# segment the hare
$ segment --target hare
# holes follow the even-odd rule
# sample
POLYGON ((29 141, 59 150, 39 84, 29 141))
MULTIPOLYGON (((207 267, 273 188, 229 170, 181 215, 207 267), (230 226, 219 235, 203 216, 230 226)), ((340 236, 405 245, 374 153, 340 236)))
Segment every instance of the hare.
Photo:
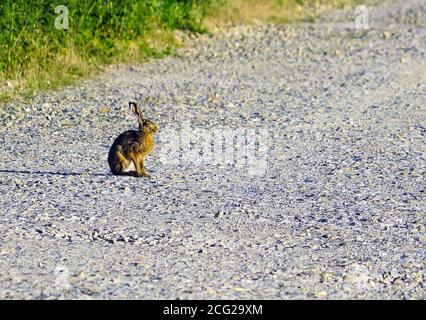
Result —
POLYGON ((158 129, 154 122, 144 118, 141 110, 137 104, 133 102, 129 102, 129 106, 133 114, 137 117, 139 125, 139 131, 133 130, 129 130, 124 132, 117 137, 111 146, 108 157, 108 162, 112 172, 115 175, 128 175, 140 177, 144 176, 149 178, 149 176, 144 167, 144 160, 147 155, 151 153, 154 148, 154 134, 158 129))

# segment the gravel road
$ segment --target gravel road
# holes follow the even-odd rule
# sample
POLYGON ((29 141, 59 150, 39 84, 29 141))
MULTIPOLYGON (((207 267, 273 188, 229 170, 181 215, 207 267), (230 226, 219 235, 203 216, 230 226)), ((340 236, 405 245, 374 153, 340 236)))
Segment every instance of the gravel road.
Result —
POLYGON ((214 299, 385 298, 426 299, 426 190, 426 6, 423 0, 400 0, 369 8, 369 30, 354 30, 354 10, 332 12, 312 24, 236 26, 223 33, 195 37, 181 34, 186 46, 175 56, 138 65, 111 68, 100 76, 59 92, 39 94, 29 103, 10 103, 0 108, 0 209, 0 298, 49 299, 103 299, 118 298, 214 299), (110 175, 107 158, 109 148, 117 134, 138 125, 126 106, 129 100, 138 100, 159 127, 156 150, 145 162, 151 178, 118 177, 110 175), (209 159, 207 147, 200 153, 201 135, 205 146, 219 146, 220 131, 226 139, 234 134, 245 137, 241 145, 233 141, 227 155, 246 155, 255 163, 254 167, 243 161, 239 166, 215 153, 209 159), (255 153, 243 151, 249 141, 255 141, 255 153))

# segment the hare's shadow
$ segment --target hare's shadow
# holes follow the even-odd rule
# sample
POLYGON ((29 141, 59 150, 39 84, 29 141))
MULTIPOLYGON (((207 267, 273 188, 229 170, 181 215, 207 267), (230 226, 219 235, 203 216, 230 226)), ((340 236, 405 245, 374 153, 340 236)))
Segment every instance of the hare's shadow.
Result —
POLYGON ((135 171, 125 172, 121 173, 117 175, 113 175, 112 173, 104 173, 106 174, 99 173, 77 172, 60 172, 44 171, 40 171, 34 170, 36 171, 22 170, 10 170, 0 169, 0 173, 5 173, 26 174, 48 175, 69 176, 101 176, 105 177, 110 176, 125 176, 138 177, 135 171))
POLYGON ((49 175, 70 176, 110 176, 113 174, 105 173, 106 174, 96 173, 76 172, 61 172, 43 171, 39 171, 19 170, 8 170, 0 169, 0 173, 9 173, 24 174, 28 174, 49 175))

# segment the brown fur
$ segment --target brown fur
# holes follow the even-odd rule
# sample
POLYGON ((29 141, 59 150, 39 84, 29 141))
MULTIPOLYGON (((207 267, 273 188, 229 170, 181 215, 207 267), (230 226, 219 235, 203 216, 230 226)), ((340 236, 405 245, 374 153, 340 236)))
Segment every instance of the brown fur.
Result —
POLYGON ((116 175, 130 175, 140 177, 145 176, 149 176, 144 167, 144 159, 154 150, 154 134, 158 129, 154 122, 143 118, 142 112, 138 106, 133 102, 129 102, 132 111, 138 120, 139 126, 139 131, 131 130, 124 132, 117 137, 112 145, 108 156, 108 160, 112 173, 116 175), (135 171, 129 171, 128 169, 131 164, 134 164, 135 171))

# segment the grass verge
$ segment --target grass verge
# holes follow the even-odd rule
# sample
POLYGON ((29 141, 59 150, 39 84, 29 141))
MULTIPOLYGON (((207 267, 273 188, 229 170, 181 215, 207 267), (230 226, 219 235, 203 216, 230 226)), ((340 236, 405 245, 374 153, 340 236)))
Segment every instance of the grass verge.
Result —
POLYGON ((304 21, 305 22, 313 22, 319 13, 330 9, 341 8, 348 6, 352 7, 367 2, 364 0, 262 0, 234 0, 228 1, 227 0, 214 2, 210 6, 209 14, 203 19, 203 24, 207 29, 222 28, 237 23, 267 22, 272 23, 288 23, 304 21))
POLYGON ((246 23, 255 21, 285 23, 303 20, 312 21, 319 9, 327 7, 338 7, 357 4, 361 0, 173 0, 62 0, 60 4, 66 7, 58 7, 58 2, 53 0, 30 1, 26 0, 2 0, 0 4, 0 79, 0 103, 21 97, 29 98, 39 91, 55 89, 74 83, 79 79, 97 74, 105 65, 136 62, 169 54, 179 45, 173 33, 176 29, 187 30, 191 32, 202 32, 234 23, 246 23))

